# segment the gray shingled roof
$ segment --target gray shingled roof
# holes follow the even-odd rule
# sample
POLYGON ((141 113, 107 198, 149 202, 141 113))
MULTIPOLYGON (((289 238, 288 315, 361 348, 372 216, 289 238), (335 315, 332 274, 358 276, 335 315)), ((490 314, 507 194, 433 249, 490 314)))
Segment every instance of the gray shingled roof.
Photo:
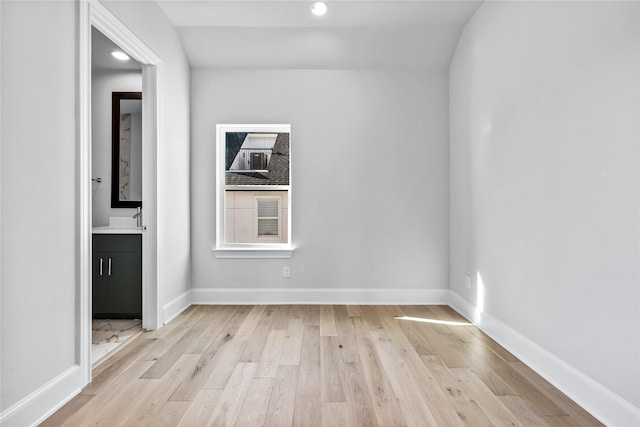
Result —
POLYGON ((289 185, 289 133, 278 133, 271 157, 268 167, 268 172, 234 172, 226 171, 225 176, 226 185, 289 185))

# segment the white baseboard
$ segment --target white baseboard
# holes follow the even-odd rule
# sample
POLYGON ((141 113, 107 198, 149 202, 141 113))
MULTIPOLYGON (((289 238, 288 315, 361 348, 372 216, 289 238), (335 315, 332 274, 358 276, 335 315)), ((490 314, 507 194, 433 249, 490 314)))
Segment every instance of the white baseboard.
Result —
POLYGON ((65 404, 80 392, 82 388, 82 373, 79 365, 75 365, 70 368, 29 395, 7 409, 0 414, 0 426, 5 427, 17 427, 34 426, 42 422, 65 404))
POLYGON ((476 326, 512 353, 527 365, 603 423, 611 427, 617 426, 624 427, 640 426, 640 408, 636 407, 610 390, 540 346, 506 325, 499 320, 486 313, 476 314, 476 307, 453 291, 449 291, 449 305, 469 320, 473 321, 476 326))
POLYGON ((191 290, 187 290, 173 299, 169 302, 163 306, 163 324, 167 324, 192 304, 191 299, 191 290))
POLYGON ((397 305, 410 304, 447 304, 449 291, 445 289, 434 289, 430 290, 418 289, 330 289, 326 288, 320 289, 294 289, 272 288, 267 289, 255 288, 191 288, 191 303, 196 304, 360 304, 397 305))

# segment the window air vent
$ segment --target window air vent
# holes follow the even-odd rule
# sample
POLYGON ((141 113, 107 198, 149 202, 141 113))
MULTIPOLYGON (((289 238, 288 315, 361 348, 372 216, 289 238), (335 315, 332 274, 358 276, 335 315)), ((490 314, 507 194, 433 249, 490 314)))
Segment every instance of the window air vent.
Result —
POLYGON ((257 203, 257 207, 258 237, 267 236, 279 236, 279 199, 275 198, 258 198, 257 203))

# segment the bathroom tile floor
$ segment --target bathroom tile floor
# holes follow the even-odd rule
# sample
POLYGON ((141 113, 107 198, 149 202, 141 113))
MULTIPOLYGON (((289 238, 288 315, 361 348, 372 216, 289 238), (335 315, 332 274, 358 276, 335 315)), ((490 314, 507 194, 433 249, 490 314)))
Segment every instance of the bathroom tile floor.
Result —
POLYGON ((91 363, 94 365, 118 347, 136 335, 142 330, 141 319, 92 319, 92 346, 91 363))

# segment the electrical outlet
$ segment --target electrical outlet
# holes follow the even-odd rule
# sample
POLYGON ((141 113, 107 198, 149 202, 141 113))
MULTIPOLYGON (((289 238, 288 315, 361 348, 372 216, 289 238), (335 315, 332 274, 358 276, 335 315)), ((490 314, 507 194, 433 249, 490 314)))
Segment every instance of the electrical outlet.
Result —
POLYGON ((468 275, 466 275, 465 278, 465 285, 467 289, 470 289, 471 287, 471 277, 468 275))
POLYGON ((283 277, 286 278, 290 278, 290 267, 288 266, 284 266, 283 269, 283 277))

